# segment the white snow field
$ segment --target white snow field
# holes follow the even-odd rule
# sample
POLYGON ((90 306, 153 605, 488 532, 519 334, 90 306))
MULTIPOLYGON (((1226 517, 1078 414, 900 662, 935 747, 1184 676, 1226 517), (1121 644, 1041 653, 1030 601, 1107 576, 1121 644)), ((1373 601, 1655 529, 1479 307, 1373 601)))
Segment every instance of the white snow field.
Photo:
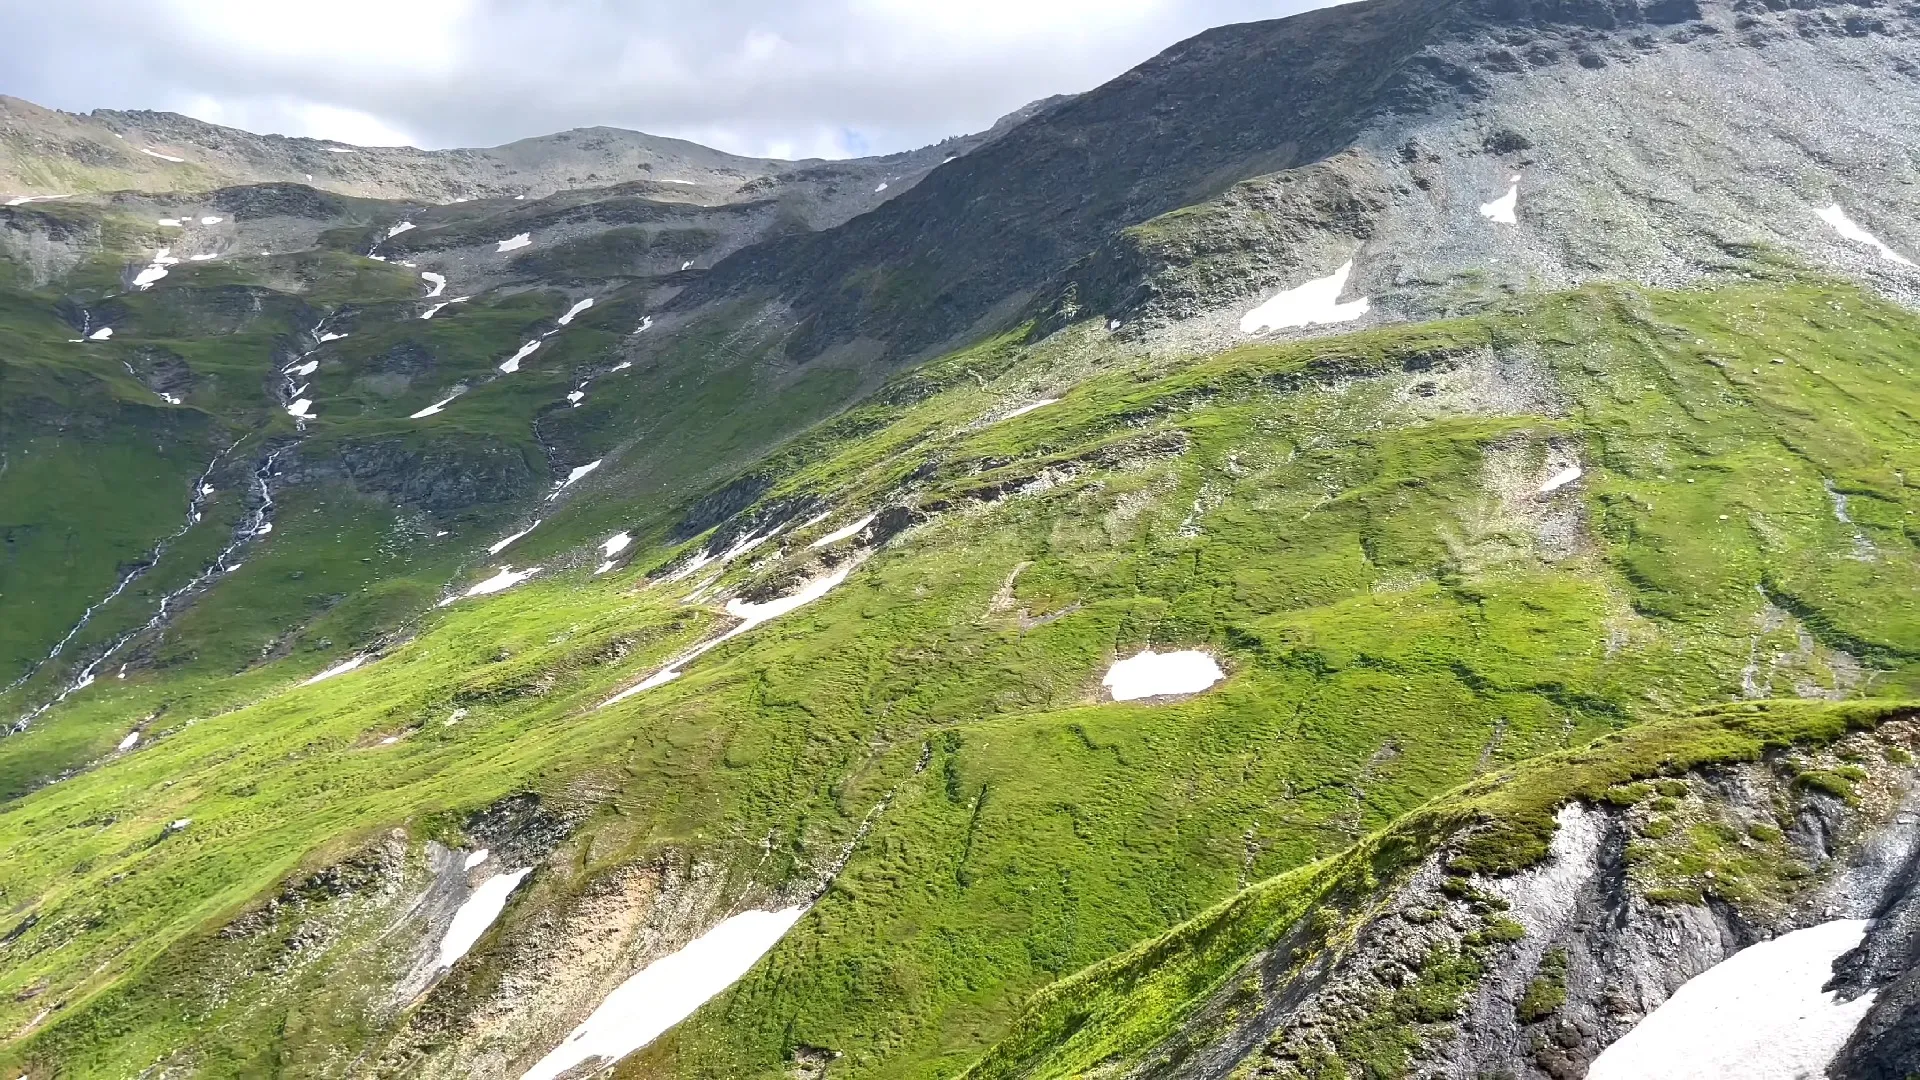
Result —
POLYGON ((1874 992, 1844 1004, 1822 988, 1833 975, 1833 962, 1862 943, 1870 923, 1864 920, 1836 920, 1750 946, 1686 983, 1673 996, 1599 1056, 1588 1071, 1588 1080, 1794 1080, 1826 1076, 1828 1066, 1872 1006, 1874 992))
POLYGON ((1894 250, 1855 223, 1837 203, 1817 211, 1818 215, 1843 238, 1875 248, 1881 258, 1906 266, 1914 266, 1912 260, 1894 250))
POLYGON ((1211 654, 1191 649, 1160 654, 1147 649, 1132 657, 1114 662, 1102 682, 1117 702, 1158 696, 1196 693, 1207 689, 1226 676, 1211 654))
POLYGON ((437 963, 440 968, 450 967, 467 953, 499 916, 512 892, 532 868, 524 868, 513 872, 500 874, 488 879, 475 889, 456 912, 441 943, 437 963))
POLYGON ((807 912, 805 906, 775 911, 747 911, 730 917, 677 952, 657 960, 623 982, 553 1050, 524 1074, 521 1080, 553 1080, 584 1063, 595 1062, 603 1068, 645 1046, 741 978, 807 912))
POLYGON ((1354 268, 1350 259, 1332 274, 1281 292, 1247 313, 1240 321, 1242 333, 1256 334, 1271 330, 1347 322, 1360 318, 1370 310, 1370 301, 1364 297, 1344 303, 1339 301, 1354 268))
POLYGON ((1506 193, 1497 199, 1480 205, 1479 210, 1480 214, 1496 224, 1518 224, 1516 216, 1519 176, 1510 177, 1510 185, 1506 193))
POLYGON ((370 657, 359 655, 323 671, 305 681, 302 686, 312 685, 355 670, 365 664, 370 657))

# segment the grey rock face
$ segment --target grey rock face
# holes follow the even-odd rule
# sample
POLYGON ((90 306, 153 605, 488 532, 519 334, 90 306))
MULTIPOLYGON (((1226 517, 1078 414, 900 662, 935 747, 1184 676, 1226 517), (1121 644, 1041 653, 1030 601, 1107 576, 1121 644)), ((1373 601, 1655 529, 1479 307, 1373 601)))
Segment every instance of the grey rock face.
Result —
POLYGON ((538 474, 521 449, 481 440, 455 437, 418 444, 395 438, 324 447, 301 446, 280 463, 284 482, 291 485, 346 481, 361 491, 390 499, 395 503, 441 513, 529 498, 543 487, 544 464, 538 474))
POLYGON ((1836 201, 1893 247, 1915 249, 1914 167, 1898 149, 1920 140, 1920 95, 1910 57, 1920 21, 1901 6, 1841 3, 1771 7, 1746 0, 1641 4, 1377 1, 1207 32, 932 174, 907 194, 834 230, 744 248, 670 302, 683 311, 749 292, 791 309, 790 357, 807 358, 855 337, 883 340, 901 357, 1037 316, 1044 331, 1087 316, 1149 324, 1195 314, 1176 344, 1200 349, 1236 340, 1238 316, 1262 293, 1356 262, 1348 295, 1372 297, 1377 319, 1441 315, 1527 288, 1560 288, 1603 277, 1671 285, 1741 268, 1741 260, 1780 249, 1872 279, 1899 297, 1920 295, 1911 272, 1839 238, 1814 212, 1836 201), (1519 174, 1517 224, 1492 222, 1480 208, 1500 198, 1519 174), (1038 298, 1032 307, 1004 306, 1022 294, 1038 298))
POLYGON ((1836 988, 1849 997, 1873 988, 1880 992, 1875 1004, 1837 1060, 1831 1074, 1837 1080, 1904 1080, 1920 1071, 1920 835, 1920 798, 1910 798, 1894 823, 1872 838, 1864 885, 1882 876, 1889 882, 1874 913, 1875 924, 1862 948, 1844 959, 1835 981, 1836 988))

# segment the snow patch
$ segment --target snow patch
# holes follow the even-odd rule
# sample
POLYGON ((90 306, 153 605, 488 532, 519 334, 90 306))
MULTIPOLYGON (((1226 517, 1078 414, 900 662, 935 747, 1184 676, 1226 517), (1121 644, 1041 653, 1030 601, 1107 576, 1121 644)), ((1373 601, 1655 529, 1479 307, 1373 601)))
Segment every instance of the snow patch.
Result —
POLYGON ((512 892, 531 871, 530 867, 492 877, 475 889, 457 911, 441 943, 437 963, 438 968, 450 967, 465 955, 499 916, 512 892))
POLYGON ((170 248, 162 247, 156 253, 151 263, 136 274, 132 283, 135 289, 144 290, 149 288, 156 282, 166 277, 170 266, 176 265, 180 260, 170 255, 170 248))
POLYGON ((1479 213, 1494 223, 1511 225, 1517 224, 1516 214, 1518 190, 1518 177, 1514 177, 1506 193, 1497 199, 1480 205, 1479 213))
POLYGON ((750 534, 736 542, 733 546, 719 556, 719 560, 723 565, 737 558, 777 535, 781 531, 781 527, 777 526, 764 534, 750 534))
POLYGON ((120 741, 117 747, 118 751, 123 752, 134 748, 140 742, 141 733, 137 730, 130 733, 120 741))
POLYGON ((340 154, 352 154, 357 152, 355 149, 343 147, 327 147, 326 150, 331 153, 340 154))
POLYGON ((886 191, 889 187, 888 183, 882 181, 874 190, 875 193, 880 193, 886 191))
POLYGON ((1781 1080, 1825 1076, 1830 1064, 1877 999, 1877 990, 1846 1003, 1821 988, 1832 978, 1834 961, 1861 944, 1871 923, 1866 920, 1836 920, 1748 947, 1686 983, 1667 1001, 1601 1054, 1588 1071, 1589 1080, 1702 1080, 1737 1076, 1750 1080, 1781 1080))
POLYGON ((384 239, 391 239, 396 236, 413 229, 416 227, 411 221, 402 220, 390 228, 386 233, 384 239))
POLYGON ((463 870, 471 870, 485 862, 490 854, 489 849, 483 848, 468 853, 465 857, 463 863, 463 870))
POLYGON ((1571 466, 1554 474, 1540 486, 1538 494, 1547 495, 1580 480, 1585 473, 1580 466, 1571 466))
POLYGON ((409 416, 410 419, 420 419, 436 415, 443 411, 446 406, 461 395, 462 391, 456 390, 453 394, 409 416))
POLYGON ((602 702, 603 708, 681 677, 684 667, 705 653, 734 638, 822 597, 843 582, 864 559, 853 557, 827 574, 809 582, 794 593, 759 604, 749 603, 736 598, 727 603, 725 611, 742 622, 670 662, 652 676, 602 702))
POLYGON ((115 331, 110 327, 103 327, 86 336, 88 341, 104 341, 110 339, 115 331))
POLYGON ((540 346, 540 341, 536 340, 525 344, 511 357, 500 365, 498 370, 504 373, 510 374, 518 371, 522 360, 533 353, 540 346))
POLYGON ((181 220, 173 218, 161 218, 157 220, 157 224, 162 227, 175 228, 183 228, 184 226, 181 220))
POLYGON ((1816 211, 1818 215, 1844 239, 1866 245, 1876 249, 1881 258, 1906 266, 1914 266, 1912 260, 1895 251, 1856 224, 1846 213, 1838 203, 1816 211))
POLYGON ((691 260, 684 261, 680 269, 684 271, 691 268, 693 264, 691 260))
POLYGON ((430 320, 440 310, 449 305, 450 302, 443 302, 432 305, 418 317, 422 320, 430 320))
POLYGON ((852 558, 828 574, 813 580, 792 594, 761 603, 751 603, 735 598, 728 601, 725 607, 726 613, 744 621, 724 635, 723 640, 743 634, 758 626, 791 612, 822 597, 843 581, 861 560, 852 558))
POLYGON ((613 560, 630 546, 632 542, 632 538, 629 532, 622 532, 609 538, 600 545, 605 560, 595 572, 597 574, 604 574, 615 568, 616 564, 613 560))
POLYGON ((516 572, 511 566, 502 566, 495 575, 473 586, 463 594, 442 601, 440 606, 447 606, 458 599, 482 596, 500 592, 518 584, 543 571, 543 567, 533 567, 516 572))
POLYGON ((875 520, 875 515, 869 514, 851 524, 827 534, 814 541, 810 546, 815 549, 823 548, 853 536, 862 531, 875 520))
POLYGON ((425 298, 436 298, 443 294, 448 280, 442 275, 432 272, 421 272, 420 277, 432 286, 431 290, 426 294, 425 298))
POLYGON ((531 532, 541 524, 541 520, 537 519, 523 531, 512 534, 496 542, 487 549, 489 555, 496 555, 515 542, 531 532))
POLYGON ((594 298, 587 298, 572 305, 557 321, 559 326, 567 326, 579 314, 592 307, 594 303, 594 298))
POLYGON ((597 469, 604 459, 596 459, 596 460, 571 470, 567 478, 559 483, 558 488, 562 490, 572 485, 597 469))
POLYGON ((301 378, 311 376, 317 369, 319 365, 319 360, 309 360, 286 370, 286 374, 301 378))
POLYGON ((526 247, 531 244, 531 238, 529 233, 521 233, 509 239, 497 242, 497 252, 502 253, 526 247))
POLYGON ((351 335, 344 333, 338 333, 328 332, 322 334, 318 340, 322 344, 347 338, 351 335))
POLYGON ((1044 398, 1039 400, 1019 407, 1007 413, 1000 418, 1002 421, 1014 418, 1029 413, 1046 406, 1057 403, 1061 399, 1053 398, 1044 398))
POLYGON ((1366 314, 1371 306, 1366 296, 1346 303, 1338 302, 1354 268, 1350 259, 1332 274, 1279 293, 1246 314, 1239 323, 1242 333, 1255 334, 1265 331, 1353 321, 1366 314))
POLYGON ((201 253, 190 256, 190 261, 208 261, 218 258, 217 253, 212 253, 201 253))
POLYGON ((746 911, 730 917, 678 951, 653 962, 623 982, 555 1048, 524 1074, 521 1080, 553 1080, 596 1058, 602 1069, 650 1043, 745 975, 808 910, 802 906, 775 911, 746 911))
POLYGON ((311 399, 300 398, 287 407, 288 414, 299 419, 306 419, 311 418, 315 415, 311 411, 313 403, 311 399))
POLYGON ((1166 695, 1191 694, 1206 690, 1226 676, 1211 654, 1195 650, 1185 650, 1161 654, 1147 648, 1133 657, 1115 662, 1101 682, 1117 702, 1166 695))
POLYGON ((355 670, 367 662, 370 658, 365 655, 359 655, 325 670, 302 683, 303 686, 309 686, 355 670))
POLYGON ((585 397, 585 393, 580 390, 569 391, 565 398, 573 407, 578 407, 585 397))
POLYGON ((199 219, 201 224, 205 226, 210 226, 218 224, 225 220, 220 216, 204 216, 199 219))
POLYGON ((140 148, 140 152, 146 155, 173 163, 183 163, 185 158, 177 156, 168 155, 148 148, 140 148))

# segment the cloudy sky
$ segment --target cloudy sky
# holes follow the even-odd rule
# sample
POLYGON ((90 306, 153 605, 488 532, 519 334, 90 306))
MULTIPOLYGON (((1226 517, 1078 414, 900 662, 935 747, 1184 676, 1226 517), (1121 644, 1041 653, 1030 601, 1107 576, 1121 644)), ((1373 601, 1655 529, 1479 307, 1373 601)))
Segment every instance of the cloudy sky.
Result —
POLYGON ((687 138, 736 152, 770 157, 843 156, 905 149, 978 129, 1032 99, 1093 86, 1210 25, 1288 15, 1326 0, 323 0, 0 0, 0 92, 75 112, 103 108, 171 110, 255 131, 432 148, 489 145, 574 127, 608 124, 687 138))

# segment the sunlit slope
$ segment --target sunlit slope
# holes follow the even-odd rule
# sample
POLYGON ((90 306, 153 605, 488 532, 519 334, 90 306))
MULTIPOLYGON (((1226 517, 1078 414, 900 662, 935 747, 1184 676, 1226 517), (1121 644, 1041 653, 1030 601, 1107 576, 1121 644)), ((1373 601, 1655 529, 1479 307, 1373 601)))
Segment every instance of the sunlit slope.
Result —
POLYGON ((519 941, 564 945, 598 884, 660 859, 700 869, 720 897, 818 901, 755 973, 625 1067, 641 1074, 775 1075, 804 1047, 837 1050, 836 1074, 927 1075, 959 1070, 1000 1037, 1030 992, 1197 914, 1245 885, 1334 853, 1468 778, 1661 715, 1745 697, 1913 695, 1919 637, 1912 517, 1914 317, 1841 284, 1786 275, 1740 287, 1666 294, 1606 287, 1529 299, 1471 318, 1198 357, 1145 359, 1116 351, 1090 326, 1032 345, 1000 340, 922 368, 753 469, 758 499, 709 537, 671 547, 675 517, 620 499, 618 474, 585 479, 560 512, 500 555, 544 572, 504 592, 436 608, 358 671, 298 686, 354 650, 275 661, 217 689, 184 676, 100 689, 83 706, 101 731, 120 735, 168 701, 139 744, 4 810, 6 1008, 17 1060, 76 1076, 129 1074, 166 1060, 216 1076, 266 1068, 333 1076, 373 1047, 425 1074, 518 1075, 584 1014, 583 1008, 499 1037, 479 1068, 480 1018, 511 1006, 519 941), (539 791, 567 832, 475 950, 418 1002, 393 990, 405 959, 358 948, 375 929, 350 925, 292 953, 219 930, 298 867, 318 868, 405 827, 402 851, 463 840, 467 812, 520 790, 539 791), (1109 664, 1146 646, 1208 650, 1229 678, 1192 698, 1113 704, 1099 690, 1109 664), (679 665, 679 677, 600 708, 736 623, 722 602, 764 603, 843 570, 845 580, 817 599, 679 665), (600 542, 625 528, 636 542, 602 575, 600 542), (865 529, 813 546, 871 513, 865 529))

